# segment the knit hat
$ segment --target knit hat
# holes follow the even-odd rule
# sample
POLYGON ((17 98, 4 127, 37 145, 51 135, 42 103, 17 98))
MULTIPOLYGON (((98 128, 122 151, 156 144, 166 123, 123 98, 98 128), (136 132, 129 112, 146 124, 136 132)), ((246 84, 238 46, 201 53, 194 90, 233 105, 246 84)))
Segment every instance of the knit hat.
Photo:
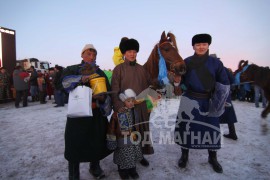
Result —
POLYGON ((120 42, 120 50, 122 54, 126 54, 124 53, 129 50, 134 50, 138 52, 139 52, 139 44, 137 40, 133 39, 127 39, 129 40, 124 40, 120 42))
POLYGON ((208 43, 210 46, 212 38, 211 37, 209 34, 195 34, 197 35, 193 36, 192 41, 192 46, 194 46, 194 44, 199 43, 208 43))
POLYGON ((130 98, 135 98, 136 97, 136 93, 131 89, 126 89, 124 92, 119 94, 119 97, 123 103, 125 100, 126 100, 130 98))
POLYGON ((84 52, 85 51, 89 49, 92 49, 96 51, 97 54, 97 51, 93 45, 91 44, 86 44, 82 50, 81 52, 81 56, 84 52))

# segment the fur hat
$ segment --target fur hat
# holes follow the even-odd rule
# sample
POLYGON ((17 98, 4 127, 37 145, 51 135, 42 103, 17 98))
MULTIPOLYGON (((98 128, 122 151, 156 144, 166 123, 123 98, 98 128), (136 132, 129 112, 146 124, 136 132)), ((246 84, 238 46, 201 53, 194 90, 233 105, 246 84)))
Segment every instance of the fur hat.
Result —
POLYGON ((85 51, 89 49, 92 49, 96 51, 97 54, 97 51, 93 45, 91 44, 86 44, 82 50, 81 52, 81 56, 84 52, 85 51))
POLYGON ((136 97, 136 93, 131 89, 126 89, 124 92, 119 94, 119 97, 123 103, 125 100, 126 100, 130 98, 135 98, 136 97))
POLYGON ((209 34, 195 34, 197 35, 193 36, 192 41, 192 46, 194 46, 194 44, 199 43, 208 43, 210 46, 212 38, 211 37, 209 34))
POLYGON ((126 51, 131 50, 137 50, 135 51, 139 52, 139 44, 137 40, 133 39, 129 39, 121 41, 120 46, 120 50, 122 54, 125 54, 126 51))

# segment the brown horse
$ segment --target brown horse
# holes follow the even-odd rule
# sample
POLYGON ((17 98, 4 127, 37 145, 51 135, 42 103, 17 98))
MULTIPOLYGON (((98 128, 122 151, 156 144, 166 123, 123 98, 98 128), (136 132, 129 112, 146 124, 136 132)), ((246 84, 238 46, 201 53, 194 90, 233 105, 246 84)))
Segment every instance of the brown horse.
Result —
POLYGON ((270 112, 270 75, 270 71, 269 67, 261 67, 254 64, 252 64, 248 66, 248 67, 245 71, 241 73, 240 80, 243 81, 254 81, 254 83, 263 89, 265 96, 268 101, 268 105, 267 106, 262 112, 261 117, 265 119, 270 112))
MULTIPOLYGON (((160 57, 159 56, 158 49, 160 49, 160 54, 164 57, 166 64, 168 76, 169 79, 172 84, 175 82, 176 83, 180 83, 181 79, 181 75, 183 75, 186 71, 186 67, 184 62, 181 56, 179 55, 175 37, 173 33, 168 32, 166 37, 165 31, 162 32, 161 38, 158 44, 155 45, 146 63, 143 65, 145 69, 149 72, 156 85, 158 86, 158 82, 157 80, 159 72, 159 61, 160 57)), ((175 89, 175 92, 179 92, 176 94, 182 93, 175 89)))

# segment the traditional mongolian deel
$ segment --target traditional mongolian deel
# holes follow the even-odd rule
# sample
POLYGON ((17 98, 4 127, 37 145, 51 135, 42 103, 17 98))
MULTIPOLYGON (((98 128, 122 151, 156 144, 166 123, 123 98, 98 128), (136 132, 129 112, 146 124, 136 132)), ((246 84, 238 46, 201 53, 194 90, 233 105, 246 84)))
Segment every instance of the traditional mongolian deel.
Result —
POLYGON ((132 118, 130 113, 128 112, 124 112, 122 113, 118 113, 117 115, 120 127, 121 132, 122 131, 126 131, 129 130, 130 126, 131 128, 132 122, 132 118), (131 120, 131 124, 130 122, 131 120))
MULTIPOLYGON (((112 98, 114 107, 113 107, 115 112, 116 112, 122 107, 124 107, 124 103, 120 100, 118 95, 122 92, 123 92, 127 89, 131 89, 137 94, 139 94, 144 90, 149 87, 152 83, 150 76, 146 70, 140 65, 136 63, 133 64, 135 65, 129 65, 131 64, 127 61, 123 62, 125 63, 120 64, 114 68, 113 72, 112 81, 112 91, 118 93, 112 94, 112 98)), ((143 140, 146 144, 142 147, 144 155, 145 154, 153 154, 154 152, 151 142, 151 141, 150 137, 145 134, 150 132, 149 125, 149 118, 150 114, 147 109, 146 102, 144 101, 139 104, 136 104, 134 109, 138 114, 139 131, 143 140)))
POLYGON ((118 165, 121 169, 127 169, 131 168, 136 167, 136 162, 140 161, 143 157, 139 139, 134 137, 139 130, 136 124, 136 123, 138 116, 134 109, 128 109, 128 110, 122 113, 116 113, 115 111, 111 118, 108 130, 107 137, 107 141, 116 141, 117 143, 117 147, 114 152, 114 163, 118 165))
POLYGON ((184 148, 199 149, 219 149, 221 146, 221 137, 220 132, 219 117, 208 117, 209 109, 209 102, 215 85, 215 81, 225 85, 229 84, 227 76, 225 71, 224 71, 222 62, 219 60, 208 55, 208 54, 203 57, 195 59, 196 57, 192 56, 186 59, 185 60, 188 69, 187 73, 184 78, 184 83, 187 87, 187 91, 182 96, 177 118, 176 122, 175 133, 175 142, 184 148), (206 76, 207 74, 207 78, 208 82, 204 79, 201 78, 206 76), (207 68, 209 71, 205 72, 207 68))
MULTIPOLYGON (((94 162, 102 159, 112 152, 106 148, 106 135, 108 122, 107 115, 102 107, 107 107, 104 105, 99 107, 96 102, 92 102, 92 107, 93 117, 79 117, 73 118, 67 117, 67 120, 65 134, 65 157, 68 161, 73 162, 94 162)), ((64 78, 62 83, 64 87, 68 92, 75 88, 80 82, 82 75, 91 75, 87 73, 98 75, 100 77, 105 77, 107 89, 110 90, 109 82, 106 76, 102 70, 96 66, 94 70, 87 65, 83 62, 80 64, 70 66, 65 69, 63 73, 64 78)), ((107 99, 111 97, 107 96, 106 103, 107 102, 110 103, 107 99)), ((90 87, 89 82, 86 86, 90 87)))

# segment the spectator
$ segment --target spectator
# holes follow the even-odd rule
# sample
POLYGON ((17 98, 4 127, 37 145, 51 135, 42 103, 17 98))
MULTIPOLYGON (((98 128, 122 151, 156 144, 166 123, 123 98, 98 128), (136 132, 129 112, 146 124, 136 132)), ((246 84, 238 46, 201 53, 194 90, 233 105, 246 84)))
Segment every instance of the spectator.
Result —
POLYGON ((37 80, 38 82, 39 96, 40 104, 44 104, 47 102, 45 101, 46 95, 46 84, 44 76, 44 74, 43 74, 40 72, 39 71, 37 80))
POLYGON ((33 65, 32 67, 31 65, 30 70, 31 74, 30 79, 30 91, 32 98, 32 102, 38 101, 39 97, 38 96, 38 85, 37 81, 38 75, 36 70, 33 65))
POLYGON ((60 66, 56 66, 55 68, 56 72, 54 82, 55 96, 56 106, 53 107, 63 107, 65 103, 64 102, 64 90, 62 84, 62 80, 61 78, 63 70, 63 67, 60 66))
POLYGON ((10 82, 10 76, 9 74, 4 67, 1 67, 0 70, 0 102, 5 102, 9 99, 11 99, 10 82))
MULTIPOLYGON (((122 53, 121 52, 119 47, 115 47, 114 50, 113 61, 115 65, 116 66, 124 62, 124 57, 122 53)), ((126 37, 122 37, 119 45, 120 47, 121 42, 129 39, 126 37)))
POLYGON ((267 101, 265 96, 264 93, 263 89, 257 85, 254 85, 255 97, 255 108, 256 106, 258 109, 259 106, 260 97, 262 101, 262 107, 265 108, 266 108, 267 101))
POLYGON ((16 67, 13 73, 13 79, 14 87, 16 91, 15 106, 17 108, 19 108, 19 104, 21 100, 21 97, 23 100, 23 107, 26 107, 27 105, 27 100, 29 88, 28 82, 30 77, 28 73, 24 71, 23 71, 21 66, 16 66, 16 67))

